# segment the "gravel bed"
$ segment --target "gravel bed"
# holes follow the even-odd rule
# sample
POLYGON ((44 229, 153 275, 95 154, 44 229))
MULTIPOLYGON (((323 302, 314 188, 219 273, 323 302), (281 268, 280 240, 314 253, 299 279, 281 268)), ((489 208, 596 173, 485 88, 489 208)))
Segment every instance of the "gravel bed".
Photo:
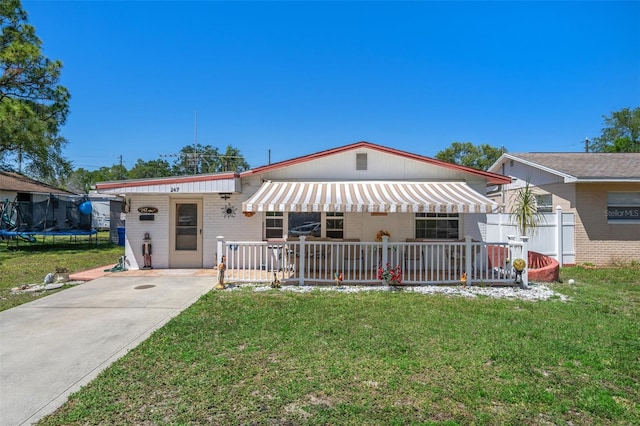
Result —
POLYGON ((564 302, 569 301, 568 297, 560 293, 555 292, 543 284, 530 283, 528 288, 524 289, 516 287, 492 287, 470 286, 466 287, 458 286, 408 286, 394 287, 372 286, 325 286, 313 285, 305 286, 283 285, 278 288, 273 288, 269 285, 259 284, 252 284, 230 285, 223 291, 233 291, 244 288, 251 288, 255 291, 288 291, 302 293, 314 291, 330 291, 348 293, 353 293, 365 291, 378 291, 407 292, 425 294, 442 294, 450 296, 456 296, 474 298, 480 296, 504 299, 517 299, 533 301, 554 299, 564 302))

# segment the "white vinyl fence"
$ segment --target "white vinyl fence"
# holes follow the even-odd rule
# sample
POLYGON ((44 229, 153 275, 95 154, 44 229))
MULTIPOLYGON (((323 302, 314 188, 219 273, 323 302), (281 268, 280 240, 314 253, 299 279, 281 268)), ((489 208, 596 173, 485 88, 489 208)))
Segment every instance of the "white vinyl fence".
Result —
MULTIPOLYGON (((574 235, 575 222, 573 213, 565 212, 558 206, 555 213, 545 213, 543 221, 530 236, 528 243, 528 250, 555 258, 561 266, 565 264, 575 264, 575 248, 574 235)), ((485 241, 507 241, 509 236, 518 234, 517 228, 509 213, 487 214, 487 219, 485 235, 485 241)))
POLYGON ((460 241, 389 242, 385 236, 382 242, 369 242, 326 240, 308 240, 301 236, 299 241, 266 242, 262 241, 225 241, 223 237, 218 237, 218 264, 225 257, 226 270, 225 279, 230 282, 285 282, 301 285, 306 283, 329 284, 350 284, 379 285, 383 282, 379 272, 391 269, 400 273, 403 285, 474 284, 512 284, 514 279, 508 259, 514 256, 512 244, 505 242, 492 242, 472 241, 470 237, 460 241))

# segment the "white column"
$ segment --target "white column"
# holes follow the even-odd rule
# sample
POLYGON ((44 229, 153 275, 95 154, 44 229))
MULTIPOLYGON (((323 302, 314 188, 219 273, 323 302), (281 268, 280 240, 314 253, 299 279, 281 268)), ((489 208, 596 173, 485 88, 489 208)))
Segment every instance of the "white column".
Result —
POLYGON ((388 262, 388 250, 389 244, 388 246, 389 241, 389 237, 385 235, 383 236, 382 237, 382 250, 381 263, 381 267, 385 270, 388 262))
POLYGON ((217 243, 216 262, 216 266, 221 263, 222 259, 222 257, 224 254, 224 236, 217 236, 217 243))
POLYGON ((306 270, 305 263, 306 257, 305 250, 305 246, 306 236, 303 235, 299 237, 300 242, 299 249, 299 266, 297 271, 299 278, 299 285, 302 286, 304 285, 304 275, 306 270))
POLYGON ((467 274, 467 285, 471 286, 473 284, 472 271, 471 264, 472 266, 472 239, 470 235, 465 235, 465 261, 464 270, 467 274))
POLYGON ((563 264, 563 232, 562 209, 559 204, 556 208, 556 250, 557 252, 556 259, 558 262, 561 268, 563 264))
MULTIPOLYGON (((508 257, 510 261, 510 263, 511 264, 507 265, 510 269, 513 265, 513 261, 516 257, 515 249, 514 248, 515 236, 511 235, 507 235, 508 241, 509 252, 508 253, 508 257)), ((509 272, 514 272, 510 270, 509 270, 509 272)))
POLYGON ((527 289, 528 285, 528 270, 530 266, 529 264, 528 255, 528 243, 529 237, 525 236, 521 236, 520 238, 522 242, 522 257, 525 261, 526 263, 526 267, 522 275, 522 287, 527 289))

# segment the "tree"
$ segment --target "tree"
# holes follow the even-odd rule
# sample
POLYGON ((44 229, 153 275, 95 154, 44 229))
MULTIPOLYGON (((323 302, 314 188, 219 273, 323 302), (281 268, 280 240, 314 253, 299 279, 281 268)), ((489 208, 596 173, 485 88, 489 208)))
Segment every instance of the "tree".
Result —
POLYGON ((230 145, 228 145, 224 154, 220 155, 218 159, 218 166, 215 171, 219 172, 230 171, 239 172, 247 170, 250 168, 249 164, 246 162, 239 149, 235 148, 230 145))
POLYGON ((83 168, 79 168, 70 172, 66 181, 66 185, 60 187, 73 192, 78 193, 88 193, 96 183, 94 172, 89 171, 83 168))
POLYGON ((625 108, 619 111, 612 112, 610 117, 603 116, 605 126, 602 130, 600 136, 593 138, 592 151, 597 152, 640 152, 640 106, 633 109, 625 108))
POLYGON ((162 159, 152 160, 146 162, 139 158, 136 163, 128 172, 128 178, 135 179, 162 177, 166 177, 171 176, 172 173, 171 168, 168 162, 162 159))
POLYGON ((200 174, 204 172, 209 172, 209 168, 211 167, 211 161, 216 159, 218 156, 218 149, 214 148, 209 145, 204 146, 200 144, 184 146, 177 155, 177 160, 173 163, 172 172, 175 175, 185 175, 200 174))
POLYGON ((220 154, 219 150, 209 145, 203 146, 199 144, 185 146, 181 150, 177 159, 174 163, 172 170, 174 175, 185 175, 207 173, 214 173, 226 171, 241 171, 246 170, 250 167, 240 152, 240 150, 229 145, 224 154, 220 154))
POLYGON ((69 109, 69 94, 66 88, 58 84, 62 67, 62 62, 50 60, 42 54, 41 41, 36 35, 34 27, 26 23, 27 14, 22 8, 20 0, 0 0, 0 164, 9 168, 16 163, 20 172, 23 162, 28 173, 48 182, 54 179, 57 173, 69 172, 70 164, 59 154, 66 141, 60 134, 60 127, 65 124, 69 109))
POLYGON ((440 160, 481 170, 487 170, 502 154, 506 150, 493 147, 487 144, 483 144, 476 146, 469 142, 453 142, 451 146, 437 153, 435 157, 440 160))
POLYGON ((123 180, 127 179, 128 173, 126 167, 121 164, 115 164, 109 167, 104 166, 92 172, 95 180, 94 182, 107 181, 114 181, 123 180))

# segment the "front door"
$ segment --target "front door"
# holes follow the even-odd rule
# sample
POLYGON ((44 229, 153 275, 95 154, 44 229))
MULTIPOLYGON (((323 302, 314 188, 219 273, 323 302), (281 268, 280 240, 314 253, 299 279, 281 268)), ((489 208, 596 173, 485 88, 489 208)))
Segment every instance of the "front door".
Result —
POLYGON ((202 268, 203 263, 202 220, 202 199, 174 199, 171 201, 170 234, 170 268, 202 268))

